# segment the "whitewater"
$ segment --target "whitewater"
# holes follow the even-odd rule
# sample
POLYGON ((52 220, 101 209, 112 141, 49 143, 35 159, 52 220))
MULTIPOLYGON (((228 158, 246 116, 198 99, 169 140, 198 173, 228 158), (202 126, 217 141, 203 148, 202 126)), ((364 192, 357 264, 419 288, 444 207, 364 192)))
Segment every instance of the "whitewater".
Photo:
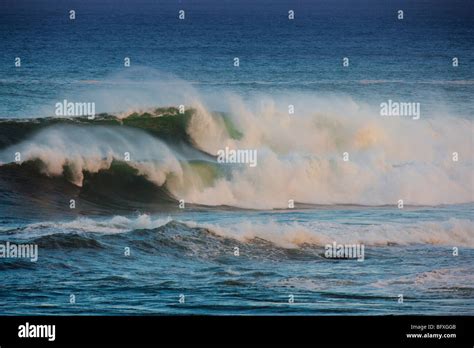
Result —
POLYGON ((472 120, 442 107, 431 110, 421 108, 420 119, 383 117, 377 104, 339 94, 324 94, 289 91, 281 94, 261 94, 250 98, 226 90, 217 99, 180 80, 166 87, 158 85, 170 102, 149 102, 103 110, 92 120, 85 117, 62 117, 10 118, 0 120, 0 242, 38 245, 38 261, 34 264, 4 260, 0 266, 6 285, 0 303, 6 314, 82 314, 229 314, 308 315, 373 314, 473 314, 474 256, 472 120), (334 244, 361 245, 365 253, 363 261, 325 258, 325 246, 334 244), (255 151, 256 165, 219 159, 219 153, 234 150, 255 151), (83 305, 71 307, 66 300, 72 291, 83 305), (34 277, 18 277, 18 272, 35 273, 34 277), (401 307, 396 300, 403 293, 406 303, 401 307), (45 279, 40 288, 34 285, 35 279, 45 279), (187 297, 184 305, 177 301, 182 293, 187 297), (295 302, 288 305, 290 294, 295 302))
MULTIPOLYGON (((217 206, 225 205, 243 208, 268 209, 288 207, 288 200, 309 204, 393 205, 401 199, 408 205, 425 205, 456 204, 473 202, 473 154, 472 121, 447 114, 424 115, 424 121, 396 118, 384 119, 375 108, 340 97, 328 101, 323 98, 294 95, 293 99, 297 106, 297 114, 291 116, 283 103, 268 97, 258 106, 235 95, 230 95, 227 101, 229 109, 224 113, 211 110, 201 99, 188 106, 186 114, 180 114, 176 108, 166 107, 106 117, 103 121, 73 122, 68 119, 51 119, 48 126, 43 125, 34 133, 24 135, 22 141, 0 149, 0 163, 21 165, 29 161, 41 161, 41 174, 54 177, 64 175, 67 167, 72 185, 83 186, 84 172, 93 174, 110 168, 113 161, 123 161, 126 153, 131 158, 126 164, 155 185, 166 188, 172 197, 194 204, 217 206), (258 166, 233 165, 217 163, 218 152, 227 149, 252 149, 258 153, 258 166), (15 153, 21 153, 21 161, 13 161, 15 153)), ((14 129, 36 120, 8 121, 9 125, 14 129)))

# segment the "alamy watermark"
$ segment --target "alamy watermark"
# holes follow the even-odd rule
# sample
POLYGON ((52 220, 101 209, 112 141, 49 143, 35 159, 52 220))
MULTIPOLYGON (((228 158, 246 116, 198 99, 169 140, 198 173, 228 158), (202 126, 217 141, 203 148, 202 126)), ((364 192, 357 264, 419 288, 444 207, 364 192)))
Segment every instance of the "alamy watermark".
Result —
POLYGON ((365 257, 365 248, 363 244, 337 244, 335 241, 331 244, 327 244, 325 247, 325 258, 344 259, 357 259, 357 261, 364 261, 365 257))
POLYGON ((38 244, 21 244, 11 243, 7 241, 5 244, 0 244, 0 258, 29 258, 31 262, 36 262, 38 259, 38 244))
POLYGON ((257 149, 229 149, 229 147, 225 148, 217 151, 217 159, 218 163, 244 164, 248 164, 250 168, 251 167, 256 167, 257 163, 257 149))
POLYGON ((65 99, 63 101, 55 104, 55 112, 56 116, 86 116, 91 120, 95 118, 95 102, 70 102, 65 99))
POLYGON ((41 325, 31 324, 27 321, 25 324, 18 327, 18 338, 46 338, 50 341, 55 341, 56 334, 55 325, 41 325))
POLYGON ((412 117, 413 120, 418 120, 420 117, 420 103, 416 102, 400 102, 392 101, 390 98, 388 101, 380 104, 380 116, 395 116, 412 117))

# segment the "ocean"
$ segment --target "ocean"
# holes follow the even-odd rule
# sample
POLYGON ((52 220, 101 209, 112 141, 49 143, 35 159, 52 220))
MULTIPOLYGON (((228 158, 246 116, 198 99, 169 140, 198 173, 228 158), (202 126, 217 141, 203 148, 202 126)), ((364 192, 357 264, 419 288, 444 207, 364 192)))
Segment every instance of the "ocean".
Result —
POLYGON ((175 0, 98 1, 2 0, 0 10, 0 313, 6 315, 474 315, 474 141, 473 134, 474 51, 472 47, 474 4, 470 1, 445 1, 175 0), (37 259, 7 255, 7 245, 36 245, 37 259))

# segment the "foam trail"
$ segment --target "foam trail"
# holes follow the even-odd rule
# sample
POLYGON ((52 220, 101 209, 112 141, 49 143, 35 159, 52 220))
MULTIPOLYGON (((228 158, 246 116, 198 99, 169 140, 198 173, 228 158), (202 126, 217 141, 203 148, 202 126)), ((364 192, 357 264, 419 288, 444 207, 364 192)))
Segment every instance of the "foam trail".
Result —
MULTIPOLYGON (((405 245, 419 244, 442 245, 450 246, 454 245, 474 248, 474 231, 472 221, 452 218, 442 222, 424 222, 412 224, 391 224, 360 226, 351 225, 349 230, 346 225, 326 222, 318 222, 302 223, 298 222, 278 223, 273 221, 263 222, 236 222, 231 225, 215 224, 205 224, 200 226, 208 229, 219 236, 233 238, 243 242, 249 242, 257 238, 265 240, 286 248, 297 248, 306 244, 323 246, 335 242, 345 244, 363 244, 369 246, 405 245)), ((194 222, 187 222, 188 225, 194 227, 199 226, 194 222)))

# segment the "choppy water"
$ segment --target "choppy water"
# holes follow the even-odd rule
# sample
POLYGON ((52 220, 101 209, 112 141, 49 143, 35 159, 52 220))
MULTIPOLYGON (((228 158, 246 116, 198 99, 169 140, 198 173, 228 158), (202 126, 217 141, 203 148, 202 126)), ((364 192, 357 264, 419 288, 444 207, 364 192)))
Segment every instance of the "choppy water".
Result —
POLYGON ((0 243, 31 243, 39 246, 39 261, 0 258, 0 314, 290 314, 313 315, 340 314, 474 314, 473 134, 472 129, 474 78, 472 4, 468 1, 369 2, 337 1, 203 1, 65 2, 41 1, 2 1, 0 9, 0 243), (98 121, 24 118, 54 116, 55 104, 63 100, 96 102, 98 112, 109 113, 98 121), (378 106, 387 99, 421 103, 421 119, 381 118, 378 106), (258 150, 258 166, 228 165, 216 162, 216 151, 226 146, 258 150), (364 261, 325 258, 325 245, 333 243, 364 245, 364 261), (184 116, 167 107, 182 104, 189 108, 184 116), (67 14, 72 7, 78 13, 75 22, 68 21, 67 14), (286 13, 294 7, 297 20, 289 22, 286 13), (399 7, 405 10, 404 22, 395 19, 399 7), (131 57, 132 68, 123 68, 123 57, 131 57), (182 7, 186 10, 186 21, 175 18, 182 7), (342 57, 350 57, 350 68, 342 68, 342 57), (22 57, 22 68, 14 68, 14 57, 22 57), (288 104, 295 104, 295 115, 288 117, 288 104), (459 56, 460 66, 453 69, 451 59, 459 56), (241 58, 240 68, 232 67, 234 57, 241 58), (132 160, 124 163, 123 152, 130 152, 132 160), (351 161, 342 162, 342 153, 349 152, 351 161), (178 209, 179 199, 185 200, 186 209, 178 209), (397 209, 398 199, 404 199, 404 209, 397 209), (288 200, 295 200, 295 209, 288 209, 288 200), (460 154, 457 163, 452 160, 453 152, 460 154))
POLYGON ((403 212, 387 208, 371 209, 356 207, 270 212, 234 211, 192 211, 167 215, 105 218, 80 218, 65 222, 48 222, 28 224, 24 227, 2 231, 0 239, 39 244, 39 258, 37 262, 10 260, 1 264, 2 279, 1 304, 5 314, 158 314, 349 314, 472 314, 474 304, 473 251, 474 241, 471 231, 462 230, 473 225, 469 219, 472 205, 435 209, 429 208, 409 209, 403 212), (365 246, 364 262, 353 260, 331 260, 324 258, 324 246, 313 244, 333 241, 362 242, 365 246), (460 257, 452 256, 452 246, 458 246, 460 257), (76 295, 76 304, 69 304, 70 294, 76 295), (124 256, 124 247, 129 247, 132 255, 124 256), (404 304, 398 304, 399 293, 404 295, 404 304), (185 303, 179 303, 180 294, 185 294, 185 303), (294 296, 294 304, 288 304, 290 294, 294 296), (235 247, 239 248, 239 256, 234 255, 235 247))

